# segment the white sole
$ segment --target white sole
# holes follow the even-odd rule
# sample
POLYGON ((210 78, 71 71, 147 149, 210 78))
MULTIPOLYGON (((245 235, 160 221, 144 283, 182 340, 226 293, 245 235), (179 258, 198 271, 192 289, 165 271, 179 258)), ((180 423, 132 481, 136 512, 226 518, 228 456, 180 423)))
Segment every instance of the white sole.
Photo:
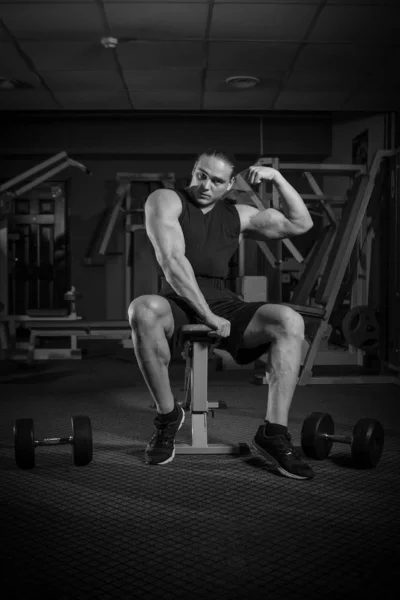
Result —
POLYGON ((277 460, 272 457, 272 456, 265 452, 265 450, 258 446, 253 439, 251 446, 252 449, 272 466, 276 470, 284 476, 288 478, 299 480, 307 480, 311 478, 303 476, 296 475, 287 471, 279 464, 277 460))
MULTIPOLYGON (((175 442, 174 444, 173 451, 171 456, 166 460, 162 462, 158 463, 155 463, 155 465, 156 466, 164 465, 167 464, 173 460, 175 456, 175 442)), ((183 407, 179 406, 180 410, 182 410, 183 414, 183 417, 181 422, 177 430, 177 433, 185 422, 185 411, 181 408, 183 407)), ((150 464, 154 464, 154 463, 147 463, 150 464)))

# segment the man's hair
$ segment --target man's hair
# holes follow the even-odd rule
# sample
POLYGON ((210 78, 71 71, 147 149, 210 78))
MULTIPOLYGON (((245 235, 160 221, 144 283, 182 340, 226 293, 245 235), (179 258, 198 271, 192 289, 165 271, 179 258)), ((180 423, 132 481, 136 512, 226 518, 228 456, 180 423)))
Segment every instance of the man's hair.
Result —
POLYGON ((201 152, 197 157, 195 164, 196 166, 201 156, 214 157, 222 161, 226 164, 231 167, 232 171, 230 177, 233 178, 236 174, 237 168, 233 156, 221 149, 213 147, 210 147, 201 152))

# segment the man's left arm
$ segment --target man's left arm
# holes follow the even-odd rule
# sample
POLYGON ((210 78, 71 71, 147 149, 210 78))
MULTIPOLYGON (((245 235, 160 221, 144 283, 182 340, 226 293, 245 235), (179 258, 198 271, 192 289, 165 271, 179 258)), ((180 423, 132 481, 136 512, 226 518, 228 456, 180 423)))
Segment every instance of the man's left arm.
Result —
POLYGON ((282 211, 287 219, 299 227, 304 227, 307 231, 314 225, 310 214, 303 200, 299 194, 287 180, 282 175, 279 171, 275 171, 273 182, 280 194, 282 199, 282 211))
POLYGON ((282 200, 282 212, 273 208, 266 209, 260 211, 252 207, 247 206, 244 211, 240 211, 242 216, 243 226, 242 230, 246 237, 254 237, 259 239, 260 237, 275 238, 282 238, 295 236, 307 232, 313 225, 313 221, 309 212, 301 197, 289 182, 284 178, 280 172, 274 169, 267 167, 253 166, 249 168, 248 179, 251 184, 257 184, 263 181, 272 181, 279 192, 282 200))

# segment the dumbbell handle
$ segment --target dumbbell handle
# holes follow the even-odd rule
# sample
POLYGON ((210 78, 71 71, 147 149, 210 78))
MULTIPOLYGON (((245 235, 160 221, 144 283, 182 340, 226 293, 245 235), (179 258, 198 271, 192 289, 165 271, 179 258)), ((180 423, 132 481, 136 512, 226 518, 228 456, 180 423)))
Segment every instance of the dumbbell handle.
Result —
POLYGON ((352 444, 352 440, 353 440, 352 436, 339 436, 331 434, 323 433, 325 434, 321 434, 321 436, 328 439, 333 442, 349 444, 352 444))
POLYGON ((70 437, 66 438, 47 438, 43 440, 34 441, 34 446, 47 446, 56 445, 69 444, 73 443, 73 437, 70 437))

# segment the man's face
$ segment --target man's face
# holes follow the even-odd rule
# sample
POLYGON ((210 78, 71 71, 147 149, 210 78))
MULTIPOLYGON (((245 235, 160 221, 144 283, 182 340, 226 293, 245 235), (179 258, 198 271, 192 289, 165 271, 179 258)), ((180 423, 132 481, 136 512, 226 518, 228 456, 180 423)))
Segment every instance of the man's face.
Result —
POLYGON ((202 207, 206 207, 212 205, 232 188, 234 180, 231 176, 232 172, 232 167, 214 156, 210 156, 202 155, 194 167, 192 174, 192 179, 190 185, 190 191, 194 198, 202 207))

